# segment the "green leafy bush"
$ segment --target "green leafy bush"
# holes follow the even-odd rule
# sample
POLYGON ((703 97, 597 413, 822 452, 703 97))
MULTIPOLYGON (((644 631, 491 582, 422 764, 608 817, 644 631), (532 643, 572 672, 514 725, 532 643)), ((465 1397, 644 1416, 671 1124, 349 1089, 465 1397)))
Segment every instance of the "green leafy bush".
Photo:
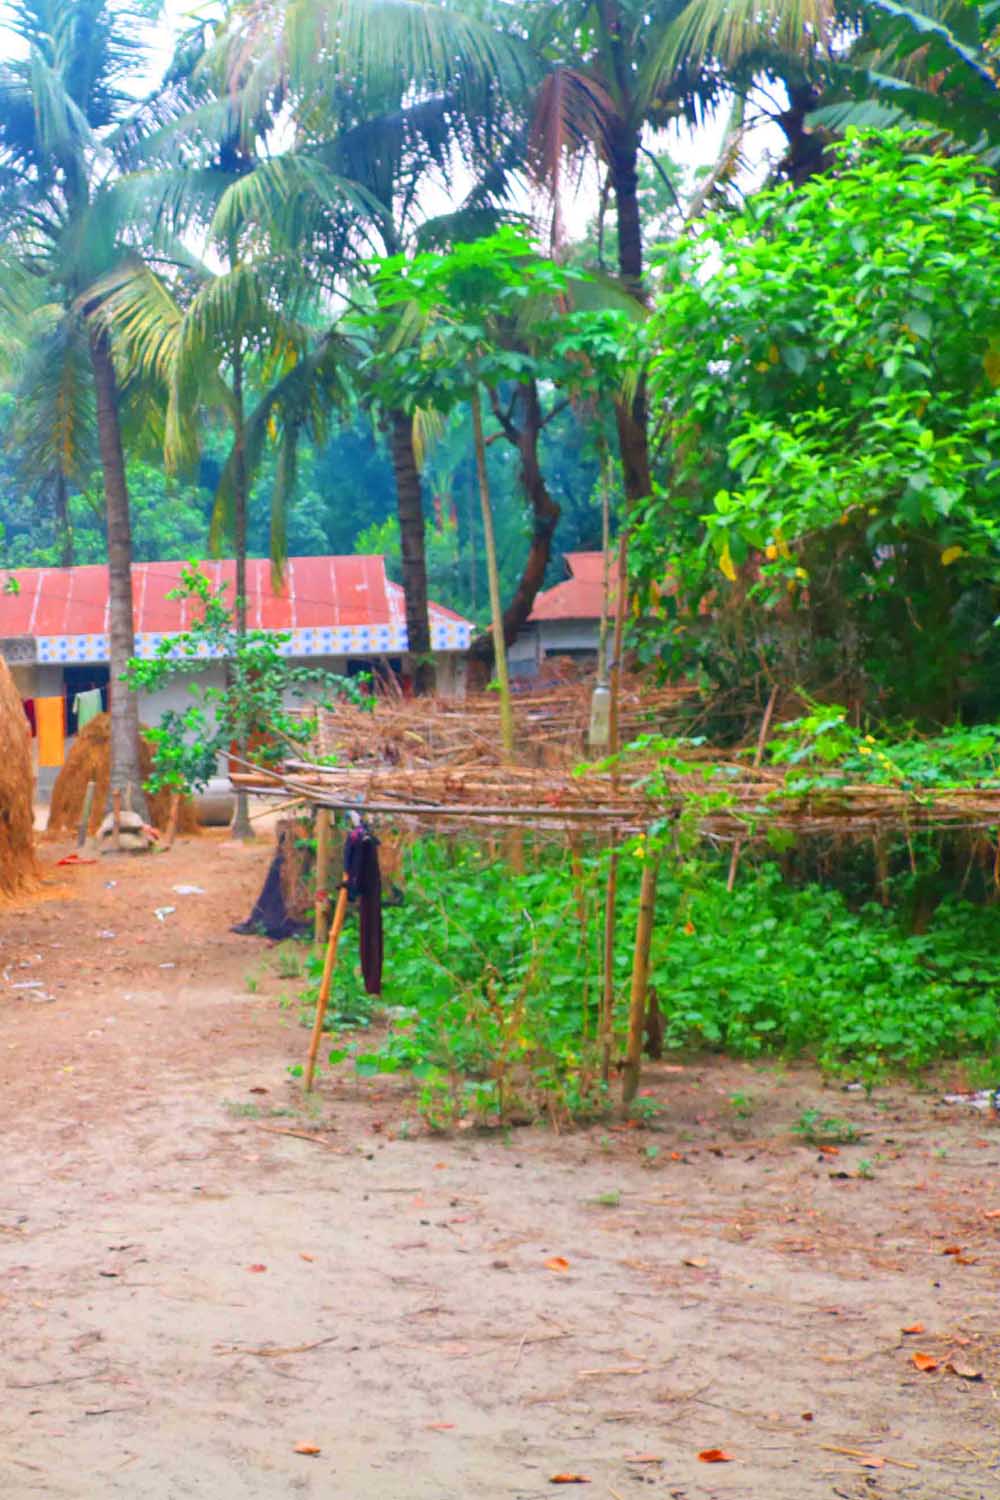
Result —
MULTIPOLYGON (((952 900, 940 905, 927 932, 907 936, 896 913, 872 904, 853 911, 841 893, 814 885, 797 889, 785 884, 775 863, 745 864, 736 891, 727 893, 723 866, 692 860, 661 872, 650 979, 657 992, 668 1048, 711 1048, 747 1058, 775 1052, 815 1057, 822 1065, 873 1077, 889 1069, 918 1069, 939 1059, 1000 1052, 1000 909, 952 900)), ((362 1074, 408 1071, 421 1081, 424 1114, 441 1126, 467 1115, 486 1120, 577 1116, 603 1107, 596 1039, 600 976, 600 856, 583 861, 589 908, 586 930, 581 929, 569 863, 551 855, 523 877, 487 860, 478 849, 449 848, 427 840, 410 850, 406 906, 385 910, 387 1031, 362 1041, 340 1041, 329 1056, 333 1064, 350 1060, 362 1074)), ((626 854, 620 872, 620 924, 615 973, 619 1022, 623 1022, 641 861, 626 854)), ((368 1017, 357 1007, 360 982, 344 964, 332 1007, 345 1031, 368 1017)))

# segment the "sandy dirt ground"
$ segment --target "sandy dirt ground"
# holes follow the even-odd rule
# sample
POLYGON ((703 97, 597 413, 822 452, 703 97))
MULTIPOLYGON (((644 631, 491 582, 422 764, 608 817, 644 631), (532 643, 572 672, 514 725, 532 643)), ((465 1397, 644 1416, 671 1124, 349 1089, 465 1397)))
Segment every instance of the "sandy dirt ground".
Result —
POLYGON ((57 870, 48 846, 44 898, 0 911, 0 1079, 3 1137, 0 1182, 0 1497, 265 1500, 299 1496, 343 1500, 530 1500, 558 1492, 553 1475, 586 1477, 578 1492, 607 1500, 815 1500, 996 1500, 1000 1493, 1000 1324, 1000 1126, 966 1107, 941 1104, 942 1087, 849 1092, 809 1071, 696 1059, 652 1066, 645 1082, 660 1111, 645 1129, 602 1124, 558 1137, 544 1130, 426 1135, 406 1086, 327 1076, 308 1108, 288 1070, 307 1044, 274 949, 228 931, 248 910, 270 853, 265 841, 246 851, 210 835, 155 858, 57 870), (791 1132, 805 1108, 849 1118, 865 1139, 824 1154, 791 1132), (707 1464, 697 1455, 716 1448, 731 1459, 707 1464))

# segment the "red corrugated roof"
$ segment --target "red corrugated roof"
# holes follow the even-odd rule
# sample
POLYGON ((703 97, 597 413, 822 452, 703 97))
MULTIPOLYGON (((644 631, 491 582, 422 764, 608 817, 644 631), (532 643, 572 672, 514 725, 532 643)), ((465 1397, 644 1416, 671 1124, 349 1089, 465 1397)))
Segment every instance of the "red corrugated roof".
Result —
MULTIPOLYGON (((275 594, 268 560, 247 561, 248 624, 250 628, 276 630, 389 625, 395 614, 381 556, 291 558, 287 564, 284 593, 275 594)), ((108 569, 103 566, 12 570, 20 591, 0 594, 0 636, 60 637, 107 634, 108 628, 108 569)), ((166 596, 179 585, 183 562, 158 562, 133 565, 134 619, 137 634, 173 634, 190 628, 197 610, 190 601, 172 600, 166 596)), ((229 583, 228 598, 234 597, 235 563, 230 560, 201 563, 215 590, 229 583)), ((462 617, 433 605, 431 611, 456 622, 462 617)))
MULTIPOLYGON (((564 555, 571 574, 571 579, 537 595, 529 620, 533 622, 578 619, 599 619, 602 613, 604 590, 604 556, 602 552, 571 552, 564 555)), ((609 608, 613 610, 617 586, 617 559, 612 557, 609 567, 609 608)))

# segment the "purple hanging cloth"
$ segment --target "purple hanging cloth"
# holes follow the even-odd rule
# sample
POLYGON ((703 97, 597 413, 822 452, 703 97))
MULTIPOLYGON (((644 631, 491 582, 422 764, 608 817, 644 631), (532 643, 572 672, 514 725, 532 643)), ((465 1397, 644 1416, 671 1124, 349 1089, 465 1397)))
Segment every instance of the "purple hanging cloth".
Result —
POLYGON ((379 996, 381 989, 384 948, 382 914, 382 888, 377 839, 363 824, 348 835, 344 851, 344 874, 348 884, 348 896, 359 903, 360 959, 366 993, 379 996))

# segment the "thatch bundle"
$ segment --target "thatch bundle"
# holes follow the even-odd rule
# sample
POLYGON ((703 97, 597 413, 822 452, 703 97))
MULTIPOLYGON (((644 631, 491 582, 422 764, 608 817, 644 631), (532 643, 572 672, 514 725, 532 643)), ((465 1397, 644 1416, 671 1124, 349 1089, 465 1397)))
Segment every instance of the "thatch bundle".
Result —
MULTIPOLYGON (((91 720, 77 736, 55 783, 52 794, 48 824, 49 833, 76 832, 82 817, 88 782, 95 782, 95 793, 89 824, 89 833, 96 834, 106 813, 110 792, 111 746, 111 723, 109 714, 103 713, 91 720)), ((167 790, 147 796, 151 821, 161 831, 166 829, 169 820, 171 795, 167 790)), ((186 798, 181 805, 177 832, 183 834, 198 833, 198 823, 193 802, 186 798)), ((154 749, 140 734, 140 763, 144 780, 152 773, 154 749)))
POLYGON ((12 895, 32 883, 37 873, 34 851, 33 822, 34 781, 29 728, 21 700, 5 661, 0 657, 0 894, 12 895))

